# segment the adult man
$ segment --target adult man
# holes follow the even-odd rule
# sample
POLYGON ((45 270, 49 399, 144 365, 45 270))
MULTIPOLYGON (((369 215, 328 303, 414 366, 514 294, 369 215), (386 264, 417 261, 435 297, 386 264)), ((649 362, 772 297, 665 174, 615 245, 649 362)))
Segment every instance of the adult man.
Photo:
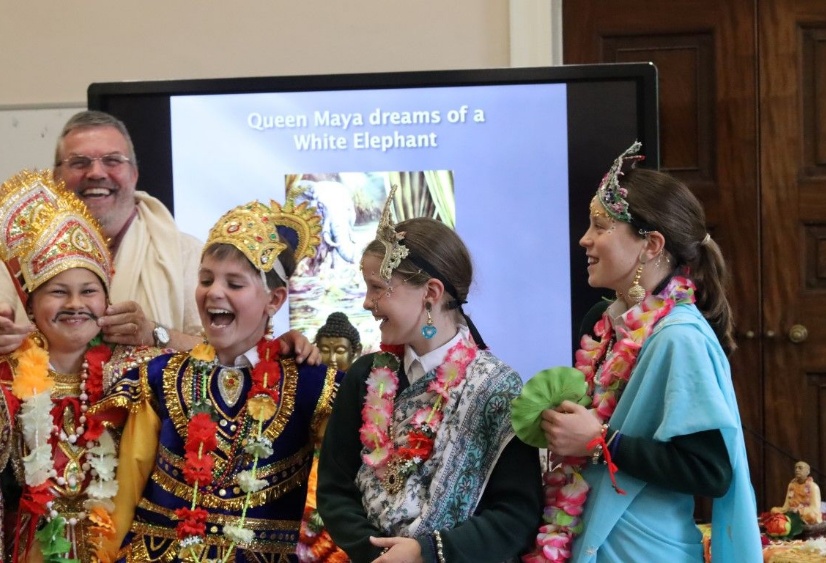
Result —
MULTIPOLYGON (((134 345, 147 344, 186 350, 198 343, 201 326, 194 298, 202 242, 178 230, 170 213, 160 201, 144 192, 136 190, 138 167, 133 144, 124 123, 109 114, 95 111, 83 111, 70 118, 59 137, 55 154, 54 178, 79 196, 102 226, 115 261, 115 273, 110 292, 111 304, 99 322, 106 340, 113 343, 134 345)), ((33 329, 16 297, 16 290, 8 273, 3 270, 0 274, 0 354, 9 353, 18 347, 26 335, 33 329)), ((318 353, 307 339, 294 330, 283 336, 300 362, 310 356, 317 362, 318 353)))
POLYGON ((821 495, 819 486, 815 483, 810 475, 810 465, 803 461, 798 461, 795 465, 795 477, 789 483, 785 500, 783 506, 771 508, 771 513, 778 513, 797 512, 804 523, 812 525, 822 522, 821 503, 821 495))

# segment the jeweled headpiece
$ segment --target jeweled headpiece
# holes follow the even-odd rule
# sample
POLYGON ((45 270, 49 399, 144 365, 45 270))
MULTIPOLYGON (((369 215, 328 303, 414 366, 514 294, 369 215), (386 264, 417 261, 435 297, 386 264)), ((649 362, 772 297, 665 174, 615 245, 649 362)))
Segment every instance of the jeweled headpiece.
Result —
POLYGON ((409 249, 400 242, 403 241, 405 233, 397 233, 391 215, 394 196, 398 186, 393 184, 387 199, 378 225, 376 237, 385 247, 385 253, 379 271, 380 275, 385 281, 389 282, 392 276, 393 270, 398 267, 403 259, 407 257, 409 253, 409 249))
POLYGON ((261 273, 267 273, 275 268, 282 280, 287 281, 277 256, 289 246, 293 247, 296 262, 306 257, 313 257, 320 242, 321 220, 316 211, 305 202, 296 206, 293 198, 288 196, 287 200, 283 206, 274 200, 268 205, 255 201, 236 207, 222 216, 210 231, 204 249, 214 244, 228 244, 238 249, 261 273))
POLYGON ((59 273, 77 267, 88 269, 99 277, 108 293, 113 271, 112 259, 100 225, 91 215, 83 202, 60 184, 55 183, 49 171, 40 172, 24 170, 0 185, 0 255, 16 283, 21 300, 25 302, 29 294, 59 273))
POLYGON ((640 141, 636 141, 617 158, 600 182, 596 197, 611 217, 630 224, 632 218, 626 198, 627 190, 619 185, 619 179, 623 174, 622 169, 626 161, 634 163, 645 159, 644 155, 637 154, 641 147, 640 141))

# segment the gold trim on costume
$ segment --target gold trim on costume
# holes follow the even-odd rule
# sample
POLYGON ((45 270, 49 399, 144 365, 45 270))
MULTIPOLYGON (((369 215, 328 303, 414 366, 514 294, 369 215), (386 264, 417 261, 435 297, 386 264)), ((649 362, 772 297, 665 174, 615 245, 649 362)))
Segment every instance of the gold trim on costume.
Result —
MULTIPOLYGON (((185 440, 187 435, 188 413, 190 406, 191 396, 186 392, 192 389, 194 376, 191 367, 191 362, 187 361, 182 374, 180 368, 189 355, 181 353, 172 357, 163 371, 163 386, 164 398, 172 421, 179 435, 185 440)), ((295 406, 295 396, 298 385, 298 369, 293 359, 282 359, 283 374, 278 411, 274 417, 265 426, 263 433, 270 440, 275 441, 284 429, 292 416, 295 406)), ((219 440, 219 448, 226 455, 230 450, 233 444, 226 440, 219 440)), ((210 395, 214 402, 214 398, 210 385, 210 395)), ((230 423, 236 420, 225 419, 230 423)), ((247 412, 242 409, 239 414, 247 412)), ((215 461, 220 462, 220 458, 215 461)))
MULTIPOLYGON (((288 555, 295 553, 295 546, 299 536, 300 520, 267 520, 247 518, 245 522, 246 527, 256 532, 256 537, 247 548, 236 548, 227 561, 235 561, 237 551, 244 551, 248 561, 253 554, 259 561, 270 562, 289 561, 288 555)), ((150 561, 169 562, 177 560, 179 547, 175 528, 134 520, 130 529, 134 535, 128 547, 122 549, 118 555, 126 560, 145 563, 150 561), (154 553, 159 553, 157 558, 151 559, 150 550, 154 553), (146 542, 150 544, 148 550, 146 542)), ((210 514, 207 521, 208 532, 204 539, 205 546, 219 548, 219 555, 226 554, 227 541, 221 534, 217 527, 229 524, 238 524, 241 518, 215 514, 210 514)), ((139 504, 140 508, 149 512, 160 514, 173 521, 177 518, 172 511, 144 499, 139 504)))
MULTIPOLYGON (((254 518, 247 516, 245 519, 245 526, 252 530, 257 531, 277 529, 280 531, 291 532, 298 532, 300 527, 300 520, 287 520, 281 519, 277 520, 254 518)), ((177 518, 174 511, 143 498, 139 504, 139 508, 155 513, 159 514, 171 520, 176 520, 177 518)), ((238 525, 240 521, 240 516, 234 516, 215 513, 210 513, 207 518, 207 522, 217 524, 223 525, 227 523, 238 525)), ((170 531, 174 537, 175 530, 173 529, 170 531)))
MULTIPOLYGON (((0 394, 4 395, 0 399, 0 468, 5 468, 12 450, 11 444, 12 438, 12 430, 14 426, 11 414, 6 401, 5 395, 0 388, 0 394)), ((2 496, 0 496, 0 501, 2 501, 2 496)), ((0 506, 0 510, 4 507, 0 506)))
POLYGON ((55 384, 52 393, 52 397, 58 399, 70 396, 77 397, 80 395, 81 389, 82 377, 80 373, 74 374, 65 374, 49 369, 48 372, 51 376, 55 384))
POLYGON ((335 381, 335 377, 337 372, 336 368, 330 366, 327 369, 323 389, 316 406, 311 423, 311 430, 314 435, 318 435, 319 428, 324 424, 331 413, 333 401, 337 392, 338 386, 335 381))
POLYGON ((111 359, 104 364, 102 385, 105 393, 109 391, 114 384, 119 382, 121 377, 125 372, 138 367, 144 364, 154 358, 164 353, 163 349, 152 346, 117 346, 114 350, 111 359))
MULTIPOLYGON (((259 469, 258 478, 266 479, 292 468, 298 468, 293 474, 255 493, 250 496, 250 507, 257 507, 275 500, 305 483, 308 478, 311 464, 312 444, 303 447, 299 452, 287 458, 259 469)), ((182 477, 183 460, 179 458, 173 460, 169 451, 164 448, 159 451, 159 465, 168 464, 166 468, 157 466, 151 475, 152 481, 165 491, 179 498, 188 498, 192 493, 192 486, 169 474, 176 471, 182 477)), ((237 484, 233 481, 230 487, 226 488, 226 496, 217 495, 210 492, 200 492, 198 504, 205 509, 224 508, 237 511, 242 510, 246 499, 246 494, 242 492, 234 493, 232 489, 237 484), (230 494, 239 494, 234 498, 230 498, 230 494)))

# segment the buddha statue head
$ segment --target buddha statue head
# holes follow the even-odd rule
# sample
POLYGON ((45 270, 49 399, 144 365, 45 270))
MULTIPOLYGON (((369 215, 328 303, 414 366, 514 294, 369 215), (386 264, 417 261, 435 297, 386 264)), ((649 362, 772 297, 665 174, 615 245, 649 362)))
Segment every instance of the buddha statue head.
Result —
POLYGON ((361 353, 362 349, 359 332, 350 322, 347 316, 341 312, 335 312, 329 315, 325 323, 317 332, 315 342, 321 352, 322 362, 339 370, 346 370, 361 353))

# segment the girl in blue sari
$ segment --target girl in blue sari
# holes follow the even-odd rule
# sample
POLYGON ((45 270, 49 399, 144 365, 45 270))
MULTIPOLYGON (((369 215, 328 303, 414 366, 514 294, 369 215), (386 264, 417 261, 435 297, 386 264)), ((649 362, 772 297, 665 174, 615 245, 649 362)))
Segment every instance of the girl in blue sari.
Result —
POLYGON ((591 403, 587 407, 568 401, 542 413, 542 427, 554 455, 585 458, 583 477, 567 500, 582 507, 581 526, 558 531, 556 560, 612 562, 643 561, 695 562, 704 560, 701 534, 694 523, 694 495, 713 497, 711 548, 714 561, 762 561, 756 507, 727 354, 733 351, 731 309, 725 294, 726 269, 719 247, 706 231, 703 207, 686 186, 665 173, 642 169, 622 170, 625 164, 641 159, 637 142, 615 161, 590 204, 590 225, 579 244, 586 250, 589 285, 614 290, 617 296, 594 326, 593 335, 584 335, 575 365, 586 375, 591 403))

